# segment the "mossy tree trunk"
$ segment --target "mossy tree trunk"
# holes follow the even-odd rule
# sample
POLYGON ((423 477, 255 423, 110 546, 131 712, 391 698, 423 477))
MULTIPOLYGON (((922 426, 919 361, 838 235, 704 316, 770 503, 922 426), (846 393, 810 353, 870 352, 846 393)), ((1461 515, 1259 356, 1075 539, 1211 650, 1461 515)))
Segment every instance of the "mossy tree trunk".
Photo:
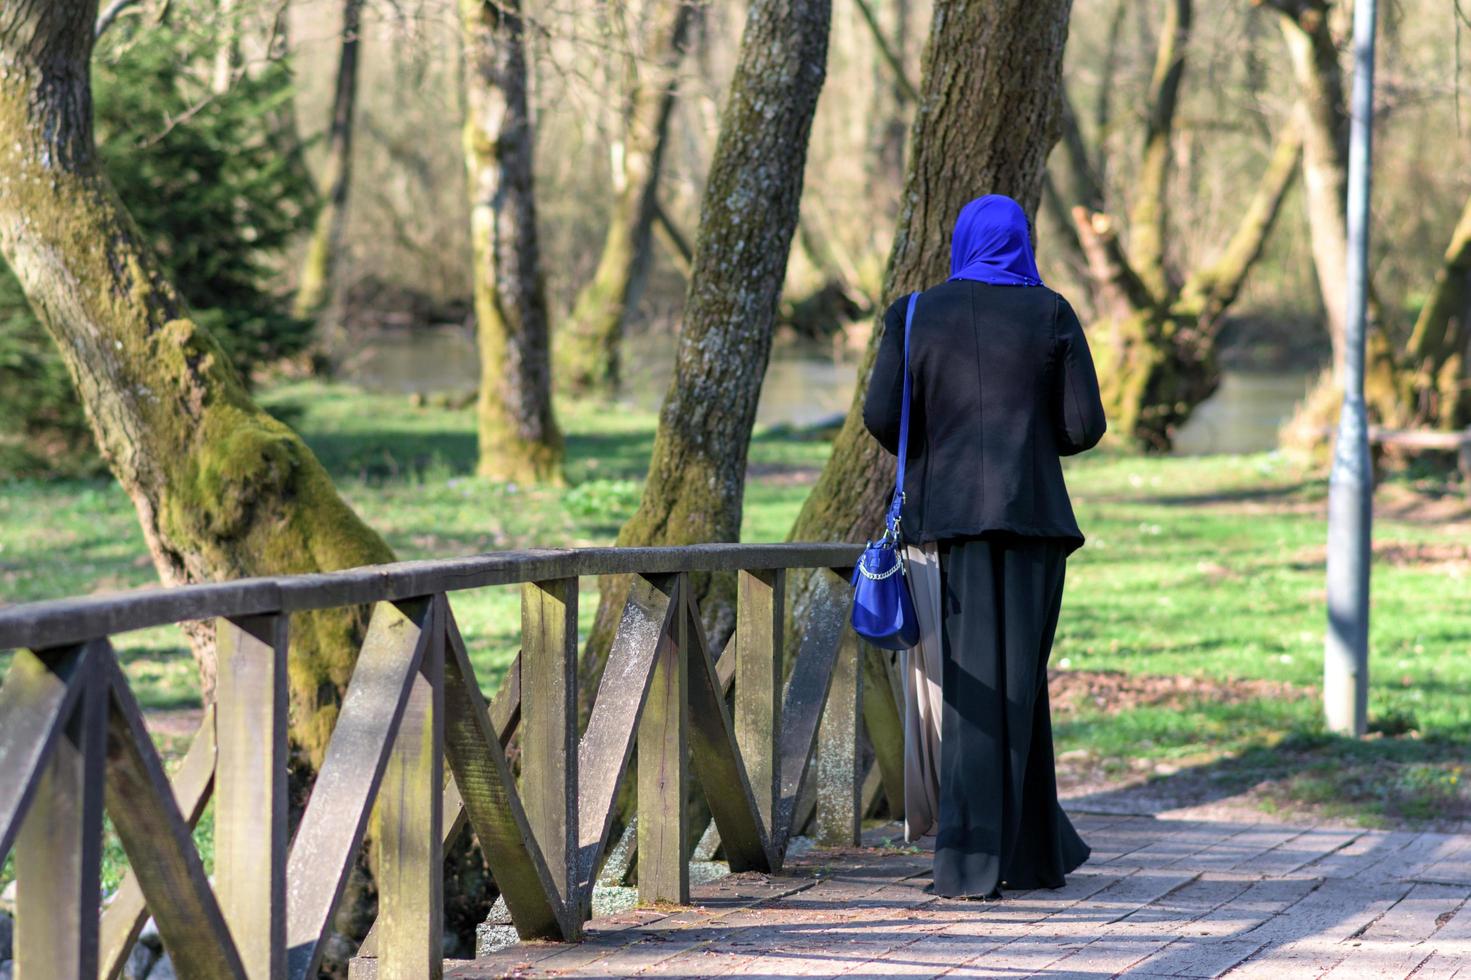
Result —
MULTIPOLYGON (((95 4, 30 0, 0 7, 0 126, 6 134, 0 158, 0 249, 68 364, 102 455, 135 504, 150 553, 165 584, 330 570, 393 560, 389 547, 340 499, 323 467, 293 432, 257 407, 215 341, 194 323, 101 171, 93 142, 89 65, 95 4)), ((292 738, 298 757, 314 768, 321 760, 366 622, 360 611, 344 609, 293 616, 290 670, 292 738)), ((213 686, 212 648, 199 648, 202 683, 208 698, 213 686)))
MULTIPOLYGON (((662 407, 648 477, 639 509, 620 531, 617 545, 667 545, 738 540, 740 530, 748 448, 769 353, 781 286, 798 213, 809 133, 824 78, 831 0, 751 0, 736 68, 729 88, 703 202, 674 375, 662 407)), ((584 692, 594 692, 628 584, 614 580, 605 583, 595 627, 583 659, 584 692)), ((692 582, 717 647, 733 627, 733 581, 713 585, 708 576, 692 582)))
POLYGON ((1166 263, 1168 184, 1172 169, 1174 122, 1187 61, 1186 56, 1193 11, 1192 0, 1167 0, 1147 101, 1147 118, 1144 142, 1136 178, 1128 232, 1128 259, 1140 281, 1153 297, 1163 300, 1175 287, 1166 263))
POLYGON ((328 132, 327 155, 320 184, 321 198, 319 210, 300 274, 293 312, 304 317, 318 314, 331 298, 335 263, 339 253, 346 219, 346 208, 350 187, 356 96, 358 78, 360 25, 363 0, 345 0, 339 56, 331 119, 328 132))
POLYGON ((1192 11, 1191 0, 1172 0, 1166 8, 1148 98, 1146 133, 1132 191, 1126 242, 1120 240, 1116 222, 1099 208, 1102 196, 1074 113, 1064 113, 1064 157, 1073 172, 1070 188, 1082 199, 1074 208, 1069 234, 1074 251, 1084 256, 1094 315, 1093 331, 1102 391, 1112 429, 1143 449, 1167 452, 1175 432, 1219 385, 1219 373, 1215 358, 1215 338, 1222 320, 1265 244, 1298 166, 1302 142, 1298 127, 1290 124, 1283 128, 1256 192, 1216 262, 1183 276, 1169 263, 1167 202, 1172 166, 1171 144, 1186 62, 1192 11))
POLYGON ((1136 270, 1117 239, 1113 221, 1105 214, 1074 208, 1074 231, 1087 258, 1087 274, 1093 289, 1095 349, 1103 398, 1113 428, 1144 450, 1168 452, 1175 432, 1216 388, 1220 377, 1215 357, 1215 340, 1225 314, 1237 297, 1280 212, 1282 200, 1297 171, 1301 143, 1296 127, 1289 124, 1281 135, 1256 190, 1232 236, 1214 263, 1195 270, 1179 285, 1170 285, 1162 296, 1155 294, 1136 270))
MULTIPOLYGON (((231 363, 208 333, 196 325, 101 170, 94 146, 89 68, 96 3, 20 0, 0 4, 0 127, 6 134, 0 154, 0 250, 67 363, 102 455, 133 502, 160 579, 170 585, 258 576, 320 572, 393 561, 393 552, 339 497, 325 469, 295 433, 255 405, 231 363)), ((298 805, 325 752, 367 623, 366 609, 340 608, 292 615, 288 671, 293 790, 298 805)), ((456 884, 456 916, 447 916, 449 926, 471 937, 491 898, 479 856, 460 846, 445 877, 456 884)), ((373 891, 362 861, 337 916, 338 929, 358 938, 372 921, 373 891)), ((194 645, 206 701, 211 699, 215 674, 212 637, 194 645)))
POLYGON ((620 347, 627 320, 635 312, 647 277, 660 176, 677 89, 677 73, 697 10, 691 0, 665 0, 647 46, 635 67, 638 76, 629 95, 621 157, 615 164, 615 193, 602 253, 593 279, 579 292, 568 320, 558 332, 558 382, 577 392, 614 393, 620 384, 620 347))
MULTIPOLYGON (((884 302, 944 279, 947 274, 949 241, 954 218, 969 199, 986 192, 1009 194, 1033 216, 1040 196, 1047 154, 1058 138, 1058 96, 1071 0, 999 0, 984 6, 959 0, 936 0, 909 146, 904 193, 883 284, 884 302), (1006 106, 1006 112, 989 111, 993 106, 1006 106)), ((858 386, 828 461, 789 533, 793 541, 862 540, 875 535, 893 488, 894 461, 865 430, 861 409, 884 323, 879 316, 858 373, 858 386)), ((794 624, 802 622, 813 578, 791 575, 787 608, 794 624)))
POLYGON ((1471 425, 1471 198, 1468 198, 1438 271, 1430 294, 1421 310, 1408 343, 1405 361, 1410 373, 1407 395, 1419 423, 1446 429, 1456 429, 1471 425))
MULTIPOLYGON (((1298 89, 1297 114, 1304 142, 1302 167, 1307 215, 1315 269, 1334 355, 1332 369, 1324 373, 1284 432, 1285 442, 1303 446, 1322 445, 1335 424, 1341 399, 1336 379, 1342 358, 1347 312, 1347 234, 1346 200, 1349 121, 1342 67, 1332 25, 1333 0, 1254 0, 1277 13, 1298 89)), ((1413 386, 1385 329, 1385 311, 1376 300, 1372 282, 1369 286, 1369 328, 1366 342, 1365 398, 1372 421, 1392 427, 1412 422, 1406 391, 1413 386)))
POLYGON ((1295 111, 1304 136, 1302 171, 1310 241, 1323 308, 1336 364, 1340 363, 1346 324, 1347 278, 1346 199, 1349 126, 1338 48, 1330 26, 1331 3, 1326 0, 1265 0, 1266 5, 1276 9, 1298 93, 1295 111))
POLYGON ((481 370, 478 404, 479 474, 504 481, 558 483, 562 478, 563 440, 552 407, 548 309, 540 265, 533 174, 533 132, 528 103, 525 31, 519 0, 461 0, 462 32, 466 63, 467 115, 463 131, 474 260, 474 299, 481 370))

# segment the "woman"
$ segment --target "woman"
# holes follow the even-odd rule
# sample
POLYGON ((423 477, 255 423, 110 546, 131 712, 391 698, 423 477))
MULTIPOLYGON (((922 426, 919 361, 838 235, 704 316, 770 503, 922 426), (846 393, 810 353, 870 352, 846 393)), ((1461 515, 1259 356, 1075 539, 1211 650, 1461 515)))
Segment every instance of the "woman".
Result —
MULTIPOLYGON (((1067 555, 1083 544, 1064 481, 1059 457, 1091 449, 1106 431, 1097 378, 1081 325, 1067 301, 1041 283, 1023 211, 1010 197, 989 194, 965 205, 954 226, 950 280, 920 293, 911 329, 909 361, 913 386, 907 484, 900 525, 910 548, 910 580, 924 636, 906 663, 906 831, 911 840, 935 832, 934 891, 939 895, 994 898, 1005 888, 1057 887, 1090 853, 1057 801, 1046 668, 1059 613, 1067 555), (937 676, 944 696, 933 696, 937 676)), ((865 425, 886 449, 896 453, 903 383, 905 296, 889 308, 864 407, 865 425)))

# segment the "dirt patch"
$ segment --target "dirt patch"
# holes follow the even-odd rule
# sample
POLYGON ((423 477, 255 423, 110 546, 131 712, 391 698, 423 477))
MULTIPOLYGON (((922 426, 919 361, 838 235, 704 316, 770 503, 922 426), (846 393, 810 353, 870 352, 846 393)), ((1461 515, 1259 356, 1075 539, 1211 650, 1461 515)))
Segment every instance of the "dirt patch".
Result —
POLYGON ((1420 524, 1429 524, 1445 529, 1447 533, 1471 533, 1471 502, 1464 493, 1430 493, 1403 485, 1389 484, 1375 489, 1375 519, 1388 519, 1420 524))
MULTIPOLYGON (((1376 564, 1388 567, 1412 567, 1438 570, 1456 579, 1471 575, 1471 543, 1452 541, 1416 542, 1393 540, 1380 540, 1373 543, 1373 557, 1376 564)), ((1293 565, 1300 568, 1315 568, 1323 566, 1326 560, 1326 548, 1321 545, 1301 550, 1294 558, 1293 565)))
POLYGON ((1224 680, 1202 677, 1166 675, 1132 675, 1117 671, 1049 670, 1049 692, 1054 714, 1068 714, 1082 709, 1093 708, 1119 712, 1143 706, 1179 706, 1204 700, 1228 704, 1260 699, 1291 700, 1316 696, 1316 688, 1269 680, 1224 680))

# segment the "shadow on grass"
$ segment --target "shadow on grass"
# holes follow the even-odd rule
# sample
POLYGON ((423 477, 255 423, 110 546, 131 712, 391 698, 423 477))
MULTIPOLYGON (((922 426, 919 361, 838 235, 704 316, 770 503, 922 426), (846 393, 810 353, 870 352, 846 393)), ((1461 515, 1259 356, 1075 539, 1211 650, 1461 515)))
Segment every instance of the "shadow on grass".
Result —
MULTIPOLYGON (((303 432, 304 440, 335 479, 349 478, 372 484, 439 474, 458 476, 473 474, 477 460, 477 441, 474 432, 447 430, 401 430, 389 429, 355 432, 303 432)), ((651 433, 572 433, 566 437, 566 463, 569 476, 575 483, 588 479, 641 479, 647 472, 651 433)))
POLYGON ((1136 503, 1175 507, 1206 506, 1216 504, 1243 503, 1281 500, 1300 496, 1307 488, 1318 484, 1302 481, 1294 483, 1263 487, 1252 487, 1196 493, 1153 495, 1123 498, 1136 503))
POLYGON ((451 475, 464 475, 473 472, 476 460, 476 442, 474 434, 450 431, 409 431, 387 429, 380 431, 348 432, 306 432, 303 439, 334 478, 355 478, 368 484, 419 476, 432 471, 446 472, 451 475))
POLYGON ((1367 826, 1439 826, 1471 821, 1471 762, 1471 733, 1463 732, 1422 738, 1410 727, 1414 720, 1392 713, 1371 726, 1369 739, 1357 740, 1303 728, 1295 729, 1273 744, 1256 744, 1232 755, 1132 784, 1071 797, 1066 807, 1086 812, 1157 814, 1182 808, 1206 806, 1245 796, 1262 812, 1285 818, 1345 820, 1367 826))

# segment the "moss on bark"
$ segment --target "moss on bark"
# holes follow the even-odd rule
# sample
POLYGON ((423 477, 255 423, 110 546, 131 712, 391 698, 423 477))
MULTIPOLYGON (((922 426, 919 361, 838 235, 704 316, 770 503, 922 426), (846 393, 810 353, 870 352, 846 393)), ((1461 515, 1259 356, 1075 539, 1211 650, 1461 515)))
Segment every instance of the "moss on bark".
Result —
POLYGON ((610 394, 618 390, 621 370, 620 346, 627 320, 636 309, 647 275, 660 174, 676 92, 676 73, 695 14, 695 6, 685 0, 663 0, 664 6, 639 69, 639 78, 629 97, 621 166, 601 257, 592 280, 579 292, 568 320, 558 333, 557 382, 576 392, 610 394))
MULTIPOLYGON (((1006 193, 1019 201, 1031 216, 1040 198, 1047 155, 1059 136, 1058 95, 1071 0, 1005 0, 983 6, 958 0, 936 0, 932 19, 897 226, 881 291, 885 301, 942 280, 947 275, 949 238, 954 217, 968 200, 982 192, 1006 193), (1006 105, 1005 113, 975 113, 976 105, 1006 105), (1015 72, 1017 61, 1024 58, 1028 72, 1015 72)), ((828 461, 793 526, 789 539, 860 541, 875 535, 893 487, 894 461, 868 433, 862 422, 862 405, 884 324, 880 315, 858 370, 858 386, 828 461)), ((814 576, 793 574, 788 577, 789 635, 794 643, 812 594, 814 576)))
MULTIPOLYGON (((343 503, 317 459, 289 429, 254 405, 235 370, 212 338, 194 324, 98 167, 92 138, 88 64, 92 16, 79 5, 9 4, 0 19, 0 52, 9 68, 0 78, 0 127, 10 136, 0 149, 0 247, 67 363, 104 458, 133 500, 154 562, 166 584, 335 569, 392 560, 390 549, 343 503)), ((300 758, 314 766, 319 761, 362 635, 363 616, 352 609, 297 616, 293 623, 291 675, 292 740, 300 758)), ((213 678, 212 648, 198 650, 207 693, 213 678)))
MULTIPOLYGON (((737 66, 730 84, 704 198, 673 381, 664 402, 640 508, 619 532, 618 545, 684 544, 739 539, 747 453, 769 355, 780 290, 797 217, 810 127, 824 76, 831 0, 753 0, 749 7, 737 66)), ((612 581, 604 584, 596 624, 583 658, 584 691, 593 694, 626 593, 626 582, 612 581)), ((718 647, 733 629, 733 581, 700 577, 691 583, 703 610, 711 643, 718 647)))
POLYGON ((363 0, 345 0, 332 116, 328 132, 327 157, 321 181, 322 200, 299 277, 293 312, 307 318, 319 312, 330 301, 336 257, 340 250, 351 178, 352 151, 357 82, 360 23, 363 0))
POLYGON ((547 301, 541 275, 532 164, 533 133, 527 100, 524 26, 518 0, 460 0, 462 33, 467 63, 465 75, 467 110, 464 134, 474 266, 474 289, 481 376, 477 408, 480 475, 507 481, 561 483, 563 439, 552 408, 547 301))

